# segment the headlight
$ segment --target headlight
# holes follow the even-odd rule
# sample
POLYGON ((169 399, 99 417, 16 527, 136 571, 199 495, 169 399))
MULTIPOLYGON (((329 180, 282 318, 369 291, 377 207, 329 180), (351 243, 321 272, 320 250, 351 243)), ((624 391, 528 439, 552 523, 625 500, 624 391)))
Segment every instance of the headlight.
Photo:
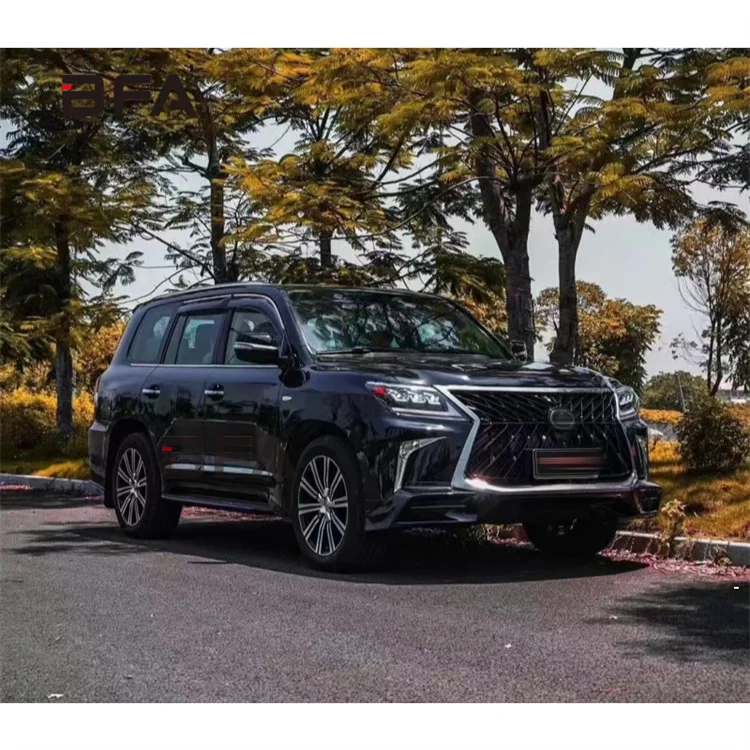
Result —
POLYGON ((628 386, 621 386, 616 389, 616 393, 618 401, 620 417, 622 419, 637 416, 639 409, 640 401, 638 396, 634 390, 628 386))
POLYGON ((462 419, 463 417, 435 388, 428 386, 404 385, 384 383, 368 382, 366 386, 382 403, 392 410, 397 413, 428 415, 462 419))

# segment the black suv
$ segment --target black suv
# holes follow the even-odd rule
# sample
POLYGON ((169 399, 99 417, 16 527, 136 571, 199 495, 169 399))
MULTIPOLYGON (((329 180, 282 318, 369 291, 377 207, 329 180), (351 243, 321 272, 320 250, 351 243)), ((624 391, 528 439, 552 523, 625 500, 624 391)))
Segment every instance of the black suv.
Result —
POLYGON ((92 472, 105 488, 104 504, 114 508, 123 531, 134 536, 162 536, 174 531, 183 505, 272 513, 290 518, 303 555, 323 568, 345 568, 370 563, 382 547, 386 530, 405 527, 522 522, 531 541, 542 550, 563 555, 592 555, 611 543, 619 518, 650 514, 658 509, 661 489, 648 481, 647 429, 639 417, 636 393, 592 371, 521 361, 461 307, 444 298, 411 292, 238 283, 196 289, 155 299, 137 308, 111 364, 97 383, 95 421, 88 434, 92 472))

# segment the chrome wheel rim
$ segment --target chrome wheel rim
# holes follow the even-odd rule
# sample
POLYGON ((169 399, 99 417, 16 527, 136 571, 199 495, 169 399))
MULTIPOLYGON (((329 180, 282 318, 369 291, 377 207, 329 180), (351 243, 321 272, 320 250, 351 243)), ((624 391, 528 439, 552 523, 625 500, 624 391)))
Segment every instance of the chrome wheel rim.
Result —
POLYGON ((321 455, 313 458, 303 470, 298 491, 297 503, 298 517, 301 531, 306 544, 316 555, 327 557, 334 553, 344 539, 348 517, 348 493, 343 474, 334 460, 327 456, 321 455))
POLYGON ((117 471, 116 484, 116 499, 121 518, 129 526, 136 526, 144 513, 146 502, 146 488, 147 480, 145 463, 136 449, 128 448, 122 455, 117 471))

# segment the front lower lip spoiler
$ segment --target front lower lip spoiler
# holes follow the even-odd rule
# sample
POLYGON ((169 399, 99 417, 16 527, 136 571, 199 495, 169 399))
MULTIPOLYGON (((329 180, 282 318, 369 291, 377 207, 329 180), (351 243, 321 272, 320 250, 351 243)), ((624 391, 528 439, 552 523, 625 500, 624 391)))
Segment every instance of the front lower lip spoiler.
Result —
POLYGON ((480 424, 478 416, 451 393, 455 391, 520 392, 547 393, 612 393, 613 389, 605 387, 569 388, 549 388, 537 387, 533 388, 513 386, 488 386, 459 385, 455 386, 434 386, 457 408, 471 419, 473 423, 470 432, 459 457, 451 482, 452 489, 508 495, 551 494, 577 494, 626 493, 634 489, 639 482, 636 469, 631 456, 632 472, 626 479, 616 482, 604 482, 580 484, 571 483, 543 485, 501 486, 492 484, 480 479, 470 479, 465 476, 465 472, 480 424))

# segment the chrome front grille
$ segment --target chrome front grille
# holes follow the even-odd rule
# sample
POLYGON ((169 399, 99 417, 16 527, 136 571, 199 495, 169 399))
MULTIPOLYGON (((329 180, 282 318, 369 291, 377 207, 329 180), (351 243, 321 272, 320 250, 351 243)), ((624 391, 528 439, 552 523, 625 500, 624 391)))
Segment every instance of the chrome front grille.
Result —
POLYGON ((465 478, 502 486, 544 484, 534 476, 534 451, 547 449, 598 450, 603 453, 604 463, 597 476, 584 481, 621 481, 631 476, 633 466, 629 443, 617 416, 615 394, 609 390, 585 391, 555 391, 459 389, 450 389, 451 395, 478 418, 477 429, 464 471, 465 478), (550 412, 561 409, 572 415, 572 423, 563 429, 550 422, 550 412))

